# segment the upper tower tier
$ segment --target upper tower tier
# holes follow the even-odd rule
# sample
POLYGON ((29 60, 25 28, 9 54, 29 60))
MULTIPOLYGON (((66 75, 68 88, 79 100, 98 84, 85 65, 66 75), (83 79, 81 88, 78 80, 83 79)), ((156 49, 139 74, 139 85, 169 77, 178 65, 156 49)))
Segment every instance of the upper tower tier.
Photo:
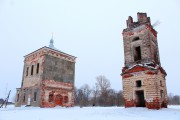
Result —
POLYGON ((147 64, 160 65, 159 51, 158 47, 157 38, 157 33, 151 24, 150 18, 149 16, 148 18, 146 13, 137 13, 137 17, 138 21, 136 22, 134 22, 132 17, 130 15, 126 22, 127 24, 127 28, 124 29, 122 33, 123 34, 123 38, 124 48, 125 67, 130 67, 137 64, 147 64))

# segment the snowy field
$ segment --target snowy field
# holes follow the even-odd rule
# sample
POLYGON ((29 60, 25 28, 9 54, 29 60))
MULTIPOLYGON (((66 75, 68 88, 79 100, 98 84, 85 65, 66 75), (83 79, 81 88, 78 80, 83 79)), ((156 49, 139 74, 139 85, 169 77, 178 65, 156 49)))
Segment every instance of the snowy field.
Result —
POLYGON ((0 108, 0 120, 180 120, 180 106, 170 106, 169 105, 167 109, 155 110, 150 110, 146 108, 126 108, 126 109, 122 107, 85 107, 81 108, 79 107, 65 108, 61 107, 49 108, 27 107, 22 107, 16 108, 12 106, 8 106, 8 108, 0 108))

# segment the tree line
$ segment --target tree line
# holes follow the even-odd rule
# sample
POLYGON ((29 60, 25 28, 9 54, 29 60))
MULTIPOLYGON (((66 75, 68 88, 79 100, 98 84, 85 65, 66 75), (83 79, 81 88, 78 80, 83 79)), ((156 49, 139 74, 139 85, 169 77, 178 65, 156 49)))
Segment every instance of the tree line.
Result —
POLYGON ((123 98, 122 91, 116 91, 113 89, 111 87, 110 81, 103 75, 97 76, 95 85, 92 89, 88 84, 86 84, 79 88, 75 88, 75 105, 81 106, 123 106, 124 103, 123 98))
POLYGON ((168 105, 180 105, 180 96, 178 95, 174 95, 171 93, 169 94, 168 95, 168 105))
MULTIPOLYGON (((90 88, 91 87, 87 84, 85 84, 79 88, 75 88, 75 105, 83 107, 84 106, 124 106, 124 103, 123 94, 122 90, 118 91, 115 90, 111 88, 111 86, 110 81, 103 75, 99 75, 101 76, 96 77, 96 82, 94 87, 90 88)), ((180 96, 176 95, 174 95, 171 93, 169 94, 168 95, 168 105, 180 105, 180 96)))

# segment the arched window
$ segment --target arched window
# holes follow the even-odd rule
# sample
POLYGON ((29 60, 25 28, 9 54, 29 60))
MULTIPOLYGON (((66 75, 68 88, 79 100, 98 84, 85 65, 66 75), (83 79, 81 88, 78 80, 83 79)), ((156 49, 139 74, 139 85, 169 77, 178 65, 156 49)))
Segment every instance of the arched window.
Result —
POLYGON ((131 41, 133 42, 141 39, 137 36, 138 37, 136 37, 131 41))

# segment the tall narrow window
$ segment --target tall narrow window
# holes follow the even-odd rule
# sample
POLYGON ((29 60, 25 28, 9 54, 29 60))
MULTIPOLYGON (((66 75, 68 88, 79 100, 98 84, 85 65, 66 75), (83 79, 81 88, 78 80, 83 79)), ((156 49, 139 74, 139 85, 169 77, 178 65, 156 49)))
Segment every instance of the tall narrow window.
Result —
POLYGON ((38 75, 39 71, 39 64, 38 62, 36 69, 36 72, 38 75))
POLYGON ((154 59, 157 64, 158 62, 158 53, 156 49, 154 47, 154 59))
POLYGON ((141 47, 139 46, 137 47, 135 47, 134 52, 134 61, 142 60, 141 59, 141 47))
POLYGON ((34 101, 36 101, 37 96, 37 92, 34 92, 34 101))
POLYGON ((16 102, 20 101, 19 100, 19 94, 18 92, 16 102))
POLYGON ((27 67, 26 70, 26 76, 28 76, 29 67, 27 67))
POLYGON ((49 102, 52 102, 53 100, 53 94, 49 94, 49 102))
POLYGON ((161 97, 162 102, 164 99, 164 94, 163 90, 160 91, 161 97))
POLYGON ((68 103, 68 96, 64 96, 64 103, 68 103))
POLYGON ((33 75, 34 64, 33 66, 32 64, 31 69, 31 75, 33 75))
POLYGON ((160 86, 162 86, 162 81, 160 81, 160 86))
POLYGON ((24 103, 25 101, 25 94, 24 92, 23 101, 24 103))

